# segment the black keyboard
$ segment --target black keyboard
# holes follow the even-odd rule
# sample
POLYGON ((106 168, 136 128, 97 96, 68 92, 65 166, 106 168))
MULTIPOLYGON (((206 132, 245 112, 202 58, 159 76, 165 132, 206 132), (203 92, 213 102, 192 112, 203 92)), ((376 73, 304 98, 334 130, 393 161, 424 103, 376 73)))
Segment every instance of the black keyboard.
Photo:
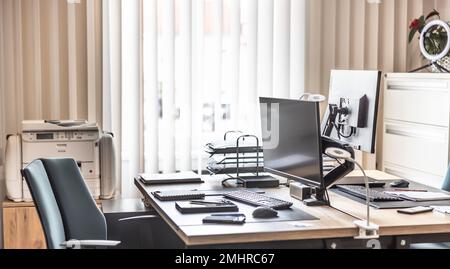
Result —
MULTIPOLYGON (((370 201, 374 202, 393 201, 402 201, 404 200, 396 196, 384 193, 383 191, 371 189, 369 187, 369 197, 370 201)), ((363 199, 366 199, 366 188, 362 186, 352 185, 337 185, 337 188, 341 191, 352 195, 363 199)))
POLYGON ((235 191, 225 193, 224 196, 226 198, 237 201, 255 206, 263 206, 271 208, 276 210, 280 210, 289 209, 294 203, 286 201, 264 195, 249 191, 243 190, 235 191))

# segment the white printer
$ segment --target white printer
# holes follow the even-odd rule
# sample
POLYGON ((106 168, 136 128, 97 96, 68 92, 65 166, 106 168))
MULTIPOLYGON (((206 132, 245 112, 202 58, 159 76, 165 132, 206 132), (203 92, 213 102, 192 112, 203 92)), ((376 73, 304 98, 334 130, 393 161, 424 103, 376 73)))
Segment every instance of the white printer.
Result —
POLYGON ((22 134, 8 136, 6 151, 6 188, 8 198, 14 201, 31 201, 32 199, 27 185, 20 175, 20 169, 24 167, 34 160, 40 158, 58 158, 67 157, 75 159, 90 191, 94 198, 109 199, 113 198, 115 191, 116 183, 114 159, 114 150, 111 134, 102 134, 97 124, 84 121, 58 121, 41 120, 37 121, 22 121, 22 134))

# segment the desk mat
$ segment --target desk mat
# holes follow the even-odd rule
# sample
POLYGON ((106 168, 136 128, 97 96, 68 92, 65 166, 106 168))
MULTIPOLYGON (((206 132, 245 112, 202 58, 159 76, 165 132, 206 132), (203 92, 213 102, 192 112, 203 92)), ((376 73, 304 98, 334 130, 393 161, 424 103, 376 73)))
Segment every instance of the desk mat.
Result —
MULTIPOLYGON (((450 200, 436 201, 428 201, 420 202, 408 201, 404 200, 406 201, 395 201, 375 202, 371 202, 370 205, 375 208, 380 209, 392 209, 409 208, 419 206, 450 206, 450 200)), ((352 195, 344 192, 337 189, 331 189, 329 190, 333 192, 350 199, 359 203, 364 204, 366 203, 366 200, 352 195)), ((332 205, 332 200, 331 203, 332 205)))
MULTIPOLYGON (((234 213, 240 213, 245 214, 246 218, 246 223, 265 223, 291 221, 300 221, 315 220, 319 220, 319 219, 299 209, 294 206, 288 210, 278 210, 278 217, 267 219, 256 219, 252 217, 252 212, 257 208, 246 204, 233 201, 239 208, 239 212, 231 212, 234 213)), ((175 208, 175 202, 162 202, 161 205, 164 205, 165 210, 170 217, 175 223, 179 223, 183 225, 199 225, 203 224, 203 218, 212 214, 212 213, 183 214, 175 208)))
POLYGON ((276 218, 266 219, 256 219, 252 217, 252 211, 248 214, 246 214, 246 222, 249 223, 257 223, 272 222, 293 221, 300 221, 315 220, 319 220, 319 219, 305 212, 304 211, 294 207, 290 208, 292 209, 286 210, 282 210, 278 211, 278 215, 276 218))

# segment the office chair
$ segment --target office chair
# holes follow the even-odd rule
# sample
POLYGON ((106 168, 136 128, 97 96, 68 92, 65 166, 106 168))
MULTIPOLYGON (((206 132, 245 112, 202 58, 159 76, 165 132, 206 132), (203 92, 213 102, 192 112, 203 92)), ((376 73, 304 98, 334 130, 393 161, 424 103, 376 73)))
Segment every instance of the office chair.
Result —
POLYGON ((450 192, 450 164, 449 167, 448 167, 446 175, 444 179, 443 185, 441 189, 445 191, 450 192))
MULTIPOLYGON (((450 249, 450 242, 445 242, 447 243, 437 243, 417 244, 412 244, 411 247, 413 249, 450 249)), ((443 185, 442 185, 441 189, 445 191, 450 192, 450 164, 447 170, 446 175, 444 179, 443 185)))
POLYGON ((121 242, 107 240, 107 230, 105 218, 97 206, 88 189, 80 172, 76 162, 72 159, 39 159, 32 162, 22 170, 22 174, 28 185, 37 209, 39 217, 41 221, 45 236, 47 247, 51 249, 74 248, 103 248, 116 246, 121 242))

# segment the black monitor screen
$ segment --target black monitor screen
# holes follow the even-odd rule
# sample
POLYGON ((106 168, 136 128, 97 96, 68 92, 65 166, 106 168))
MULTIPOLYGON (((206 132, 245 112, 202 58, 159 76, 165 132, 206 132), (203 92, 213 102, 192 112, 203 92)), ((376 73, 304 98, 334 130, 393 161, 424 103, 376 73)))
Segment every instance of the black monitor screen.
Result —
POLYGON ((319 108, 319 103, 292 100, 265 98, 260 98, 261 121, 264 155, 264 166, 266 171, 298 181, 305 184, 323 187, 322 166, 322 159, 319 108))

